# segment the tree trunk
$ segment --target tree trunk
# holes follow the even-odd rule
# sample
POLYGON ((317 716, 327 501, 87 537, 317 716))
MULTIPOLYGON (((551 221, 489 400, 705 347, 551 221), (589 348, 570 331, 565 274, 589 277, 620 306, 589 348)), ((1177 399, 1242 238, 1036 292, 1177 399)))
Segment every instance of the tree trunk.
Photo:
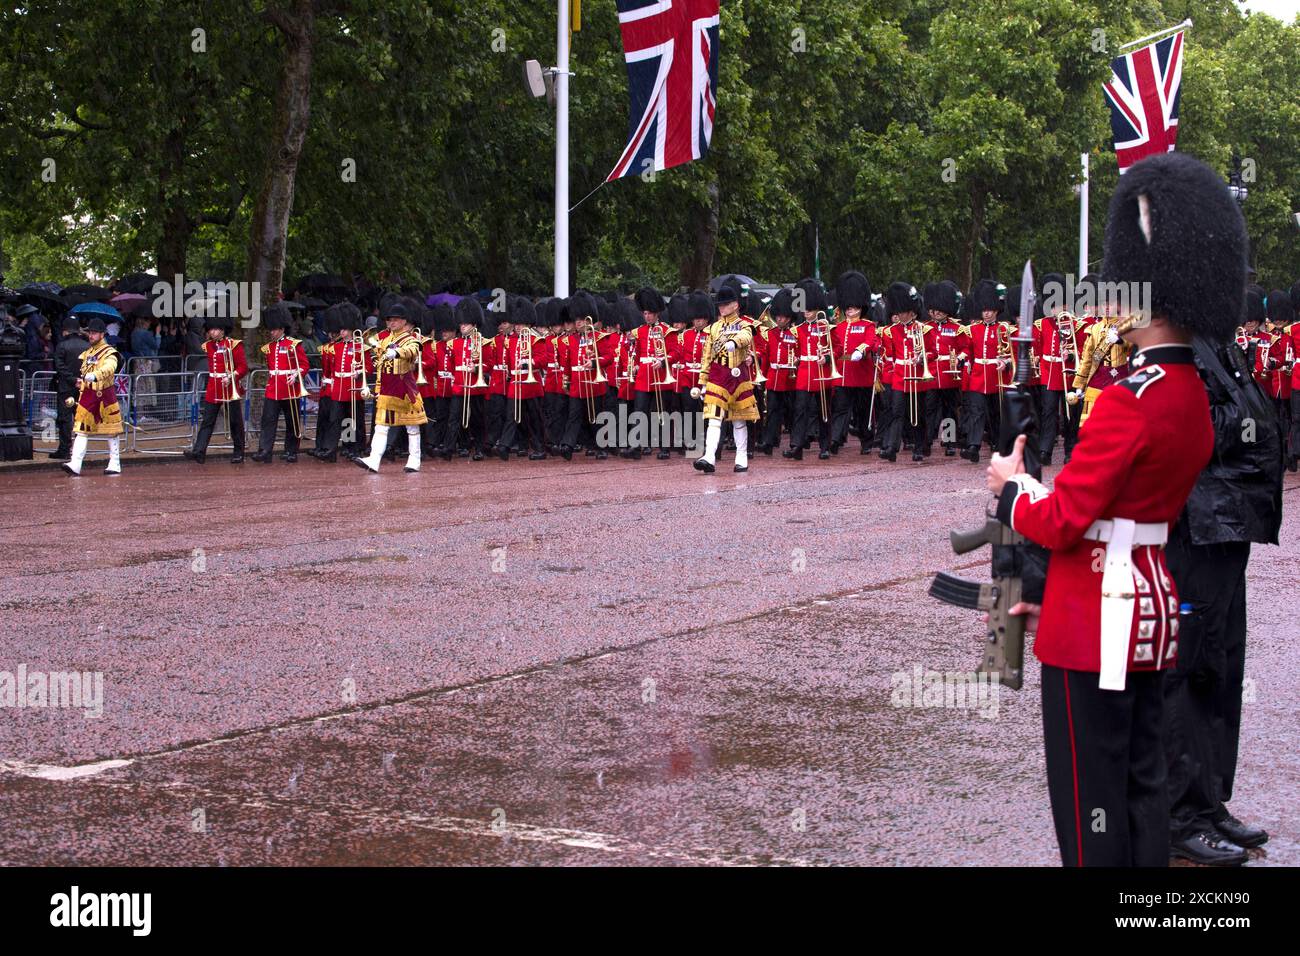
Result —
POLYGON ((316 0, 292 0, 292 12, 272 8, 264 14, 279 30, 284 40, 284 54, 275 104, 275 116, 267 147, 265 174, 251 221, 247 276, 249 281, 261 283, 261 299, 263 307, 275 302, 282 286, 288 224, 292 208, 296 172, 309 125, 315 10, 316 0))
POLYGON ((161 214, 161 234, 156 251, 157 273, 161 281, 172 282, 175 275, 185 273, 188 244, 194 225, 185 208, 185 199, 180 186, 185 153, 185 135, 180 129, 172 129, 164 140, 158 178, 158 207, 161 214))
POLYGON ((969 290, 972 284, 975 258, 983 229, 985 213, 986 193, 983 187, 977 186, 972 189, 971 198, 971 218, 965 239, 962 243, 958 265, 958 276, 965 289, 969 290))
POLYGON ((720 219, 720 188, 715 178, 708 183, 706 205, 697 208, 694 214, 695 242, 692 254, 682 261, 681 272, 682 284, 691 289, 706 289, 711 277, 718 236, 720 219))

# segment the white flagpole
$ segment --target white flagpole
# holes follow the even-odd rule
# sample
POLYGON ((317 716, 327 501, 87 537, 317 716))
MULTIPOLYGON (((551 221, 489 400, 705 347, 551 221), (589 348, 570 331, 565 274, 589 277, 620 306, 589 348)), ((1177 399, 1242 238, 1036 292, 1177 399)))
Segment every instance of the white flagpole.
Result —
POLYGON ((1191 17, 1174 26, 1158 31, 1120 46, 1121 51, 1130 47, 1152 40, 1165 34, 1192 27, 1193 23, 1191 17))
POLYGON ((554 296, 566 298, 569 294, 569 163, 568 159, 569 141, 569 108, 570 0, 559 0, 557 24, 557 65, 554 77, 556 104, 555 222, 554 296))
POLYGON ((1078 276, 1080 280, 1088 273, 1089 256, 1088 252, 1089 240, 1089 153, 1081 153, 1081 171, 1082 177, 1079 188, 1080 200, 1079 253, 1078 276))

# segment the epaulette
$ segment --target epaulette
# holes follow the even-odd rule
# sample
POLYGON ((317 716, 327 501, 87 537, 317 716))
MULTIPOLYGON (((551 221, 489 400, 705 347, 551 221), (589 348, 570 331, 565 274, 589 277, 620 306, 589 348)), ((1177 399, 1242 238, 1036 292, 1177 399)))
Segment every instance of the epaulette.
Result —
POLYGON ((1135 396, 1140 398, 1145 388, 1164 377, 1167 372, 1158 364, 1136 370, 1117 383, 1131 391, 1135 396))

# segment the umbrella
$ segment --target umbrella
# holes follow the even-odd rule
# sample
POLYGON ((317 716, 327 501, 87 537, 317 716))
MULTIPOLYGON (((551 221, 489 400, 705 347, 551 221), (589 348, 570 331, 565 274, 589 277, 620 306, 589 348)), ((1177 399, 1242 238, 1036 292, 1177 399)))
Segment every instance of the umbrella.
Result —
POLYGON ((61 312, 68 307, 59 294, 62 288, 55 283, 40 282, 28 285, 18 290, 19 297, 29 303, 39 307, 52 306, 56 310, 61 312))
POLYGON ((715 277, 709 281, 709 292, 716 292, 720 289, 724 281, 735 278, 743 285, 751 289, 758 285, 757 281, 750 277, 744 275, 734 274, 728 274, 715 277))
POLYGON ((69 311, 69 315, 95 314, 104 316, 109 319, 120 320, 121 316, 117 309, 107 303, 97 302, 85 302, 75 306, 69 311))
POLYGON ((150 273, 136 273, 124 277, 115 283, 115 287, 119 293, 133 293, 140 294, 152 292, 153 287, 159 280, 158 276, 150 273))
POLYGON ((316 297, 308 296, 298 300, 305 308, 312 310, 323 309, 327 307, 328 303, 316 297))
POLYGON ((68 287, 63 290, 63 299, 69 305, 74 306, 86 302, 109 302, 114 294, 108 289, 91 284, 80 284, 68 287))
POLYGON ((299 302, 292 300, 282 300, 279 304, 289 309, 297 311, 306 311, 306 306, 299 302))
POLYGON ((129 315, 141 310, 150 301, 147 296, 135 293, 120 293, 109 300, 109 304, 116 308, 124 315, 129 315))
POLYGON ((426 307, 433 307, 440 304, 445 304, 452 306, 459 302, 462 297, 449 293, 444 292, 442 293, 434 294, 427 297, 426 302, 426 307))

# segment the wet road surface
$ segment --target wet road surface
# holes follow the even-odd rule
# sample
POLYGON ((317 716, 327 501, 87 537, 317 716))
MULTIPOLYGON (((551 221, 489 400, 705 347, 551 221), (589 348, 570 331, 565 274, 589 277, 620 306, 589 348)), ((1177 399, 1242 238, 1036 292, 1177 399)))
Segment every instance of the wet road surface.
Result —
MULTIPOLYGON (((29 472, 0 476, 1 671, 102 673, 102 717, 69 706, 0 709, 0 864, 1055 864, 1057 859, 1043 776, 1037 666, 1029 665, 1025 691, 996 690, 961 707, 930 706, 912 691, 923 671, 969 671, 976 661, 981 627, 972 613, 937 604, 924 593, 936 569, 986 576, 984 557, 952 555, 946 531, 982 520, 982 469, 952 458, 892 465, 847 449, 831 462, 757 458, 749 475, 696 475, 684 461, 437 462, 409 477, 391 463, 376 477, 347 464, 129 466, 120 480, 29 472)), ((1295 742, 1299 482, 1288 474, 1282 548, 1257 548, 1251 566, 1247 701, 1234 812, 1274 834, 1257 863, 1300 864, 1300 763, 1295 742)))

